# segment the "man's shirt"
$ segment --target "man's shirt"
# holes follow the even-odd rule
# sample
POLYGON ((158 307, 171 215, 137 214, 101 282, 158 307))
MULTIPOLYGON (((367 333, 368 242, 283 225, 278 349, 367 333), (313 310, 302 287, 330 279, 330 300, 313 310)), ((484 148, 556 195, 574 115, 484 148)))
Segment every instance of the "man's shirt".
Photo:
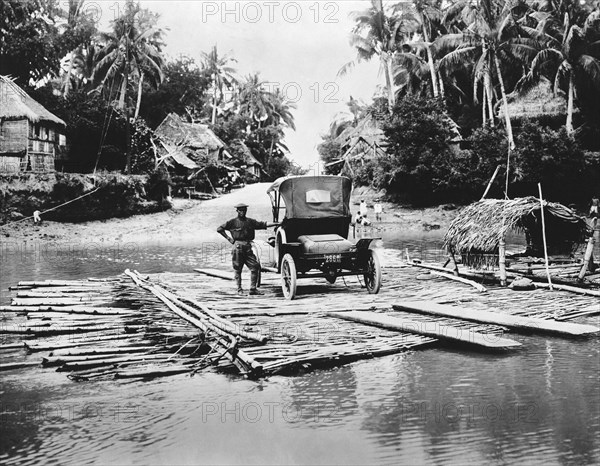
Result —
POLYGON ((229 230, 234 240, 239 241, 252 241, 255 237, 255 229, 266 229, 267 225, 266 222, 258 221, 254 219, 246 217, 244 220, 237 217, 228 221, 217 229, 218 233, 225 230, 229 230))

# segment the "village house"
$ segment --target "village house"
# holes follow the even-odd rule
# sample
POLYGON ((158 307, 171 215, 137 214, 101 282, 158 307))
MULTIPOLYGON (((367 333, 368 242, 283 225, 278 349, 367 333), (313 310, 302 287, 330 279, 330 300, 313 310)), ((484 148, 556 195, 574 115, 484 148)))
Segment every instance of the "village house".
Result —
POLYGON ((155 135, 166 144, 175 146, 196 164, 201 164, 203 156, 215 162, 224 162, 232 157, 225 149, 225 144, 207 125, 194 123, 189 123, 182 120, 176 113, 169 113, 155 131, 155 135))
POLYGON ((8 77, 0 75, 0 172, 16 173, 21 172, 51 172, 55 170, 55 162, 66 142, 64 134, 65 122, 47 110, 27 94, 8 77))

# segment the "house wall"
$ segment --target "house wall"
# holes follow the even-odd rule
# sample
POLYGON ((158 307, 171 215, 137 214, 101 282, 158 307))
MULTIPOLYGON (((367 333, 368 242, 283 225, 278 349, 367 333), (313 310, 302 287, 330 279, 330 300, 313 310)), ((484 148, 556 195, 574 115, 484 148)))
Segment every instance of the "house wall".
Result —
POLYGON ((14 154, 23 153, 27 150, 28 132, 28 119, 23 119, 21 120, 4 120, 0 121, 0 154, 5 153, 9 153, 14 154))
POLYGON ((28 151, 31 153, 41 154, 55 156, 55 149, 58 143, 58 134, 55 130, 54 126, 45 122, 39 122, 37 123, 29 122, 29 134, 28 151))
POLYGON ((25 156, 13 155, 4 155, 0 154, 0 173, 18 173, 21 169, 21 163, 23 159, 24 161, 25 156))

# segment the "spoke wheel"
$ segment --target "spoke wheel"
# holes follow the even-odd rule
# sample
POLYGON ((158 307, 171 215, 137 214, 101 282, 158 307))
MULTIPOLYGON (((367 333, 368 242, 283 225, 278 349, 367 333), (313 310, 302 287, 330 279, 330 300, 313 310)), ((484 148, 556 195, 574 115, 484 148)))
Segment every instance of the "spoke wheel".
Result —
POLYGON ((382 275, 380 263, 379 258, 376 252, 372 248, 369 252, 369 256, 367 260, 366 269, 364 274, 364 278, 365 284, 369 294, 377 294, 381 288, 382 280, 382 275))
POLYGON ((281 281, 282 291, 284 296, 287 300, 291 300, 296 296, 297 275, 295 263, 293 257, 287 252, 283 257, 281 265, 281 281))

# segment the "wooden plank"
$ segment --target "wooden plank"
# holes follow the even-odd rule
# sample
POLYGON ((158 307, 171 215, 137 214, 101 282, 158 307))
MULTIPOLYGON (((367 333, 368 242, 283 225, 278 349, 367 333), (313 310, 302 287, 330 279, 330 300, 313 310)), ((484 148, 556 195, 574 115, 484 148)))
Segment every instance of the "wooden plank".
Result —
POLYGON ((328 316, 336 317, 342 319, 383 328, 433 337, 442 340, 447 340, 459 342, 484 348, 500 350, 516 348, 522 346, 519 342, 494 335, 477 332, 464 328, 441 324, 437 322, 420 322, 400 317, 366 311, 343 312, 345 313, 327 312, 328 316))
POLYGON ((218 270, 212 269, 195 269, 193 270, 197 272, 208 276, 224 279, 227 280, 234 280, 234 278, 231 273, 226 273, 218 270))
POLYGON ((508 314, 489 311, 465 309, 426 301, 406 301, 401 303, 392 305, 394 309, 399 310, 429 314, 504 326, 515 329, 526 330, 532 332, 543 332, 574 336, 586 335, 600 332, 600 328, 588 325, 560 322, 536 318, 516 316, 508 314))

